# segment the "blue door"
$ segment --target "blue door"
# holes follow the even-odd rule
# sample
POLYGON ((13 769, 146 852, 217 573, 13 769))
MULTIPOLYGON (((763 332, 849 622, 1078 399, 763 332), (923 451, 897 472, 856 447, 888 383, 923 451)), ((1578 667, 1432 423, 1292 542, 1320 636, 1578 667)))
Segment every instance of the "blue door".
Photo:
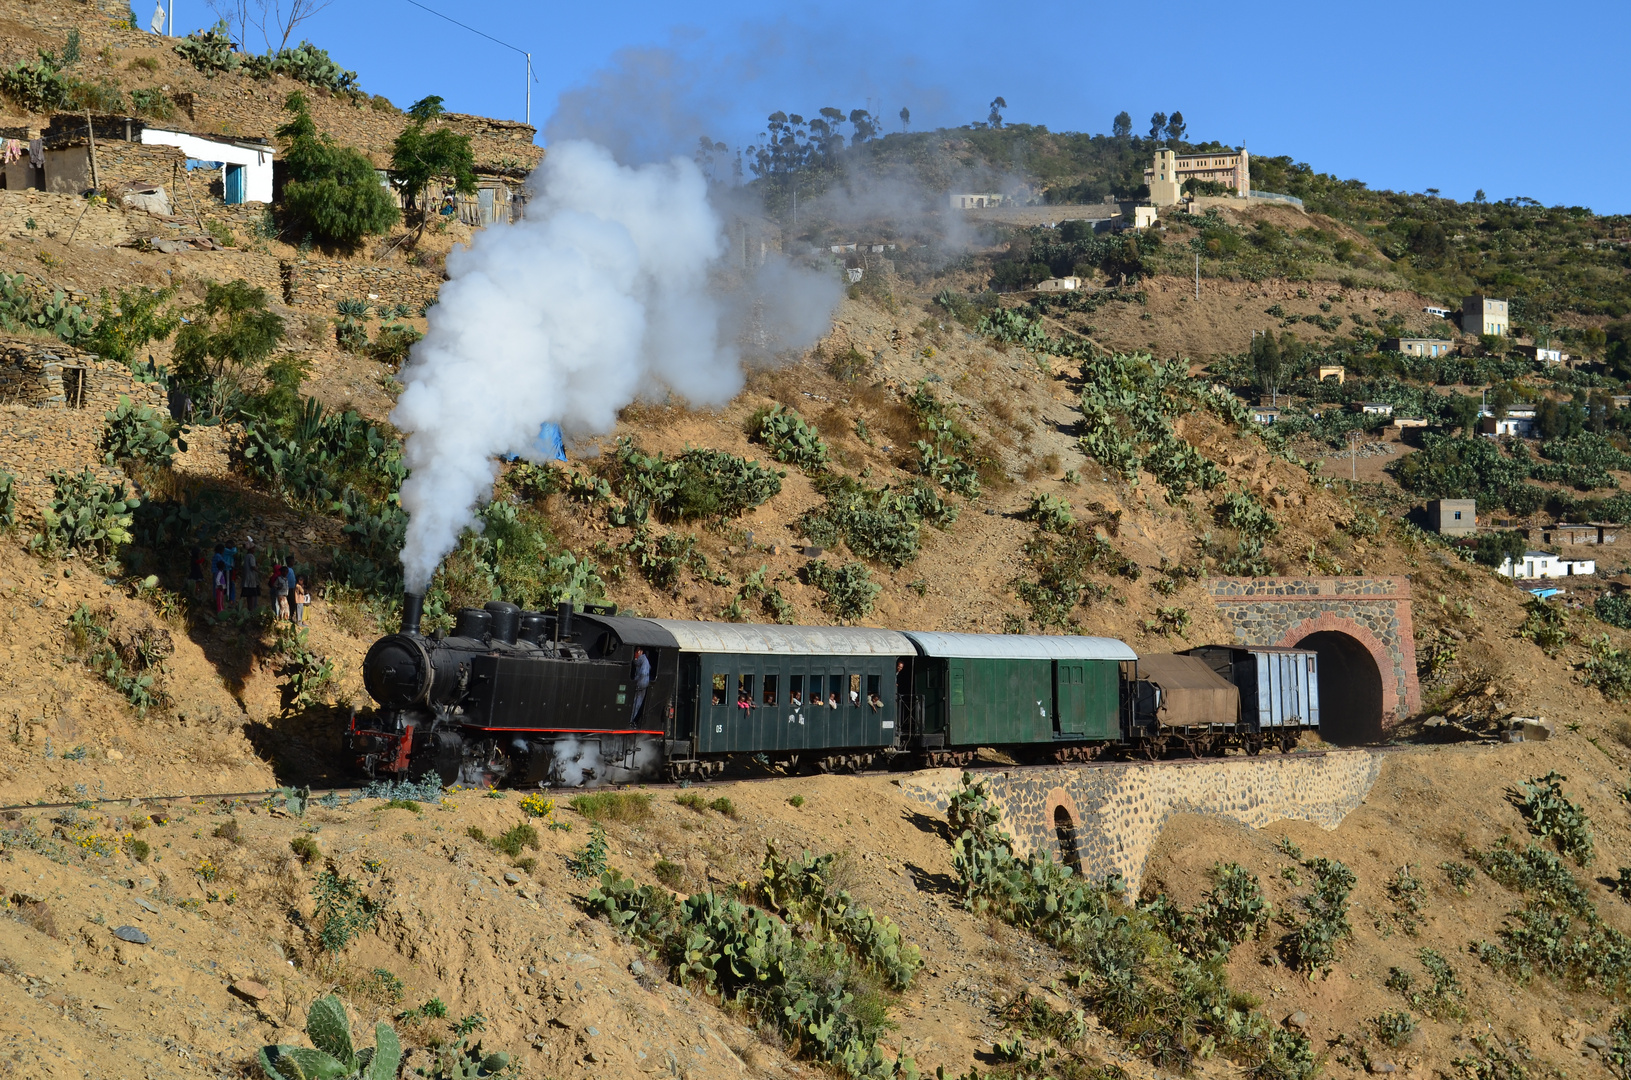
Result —
POLYGON ((241 204, 245 202, 244 181, 245 166, 226 163, 225 167, 224 190, 224 199, 227 204, 241 204))

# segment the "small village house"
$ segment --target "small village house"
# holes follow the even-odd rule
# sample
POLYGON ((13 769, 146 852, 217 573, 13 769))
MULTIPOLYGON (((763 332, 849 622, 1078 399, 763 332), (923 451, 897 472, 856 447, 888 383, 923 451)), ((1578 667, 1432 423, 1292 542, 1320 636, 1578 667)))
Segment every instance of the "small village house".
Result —
POLYGON ((1050 278, 1038 283, 1034 287, 1034 291, 1048 293, 1072 292, 1081 289, 1081 279, 1075 276, 1060 278, 1050 278))
POLYGON ((1389 416, 1393 414, 1394 406, 1389 402, 1360 402, 1359 409, 1362 414, 1369 415, 1389 416))
POLYGON ((1439 499, 1428 501, 1426 508, 1430 528, 1441 535, 1456 536, 1473 535, 1476 531, 1476 502, 1472 499, 1439 499))
POLYGON ((1571 560, 1562 556, 1539 550, 1529 550, 1515 563, 1509 556, 1497 570, 1499 574, 1516 579, 1540 579, 1595 575, 1595 560, 1571 560))
POLYGON ((1382 351, 1392 351, 1419 357, 1436 357, 1452 353, 1455 349, 1454 343, 1446 340, 1427 338, 1412 338, 1395 337, 1384 339, 1381 345, 1382 351))
POLYGON ((1508 300, 1488 298, 1478 294, 1464 298, 1461 316, 1461 327, 1464 333, 1480 335, 1506 336, 1510 329, 1508 300))
POLYGON ((1265 425, 1271 425, 1277 422, 1281 414, 1281 410, 1273 406, 1261 405, 1251 407, 1251 416, 1254 422, 1265 425))

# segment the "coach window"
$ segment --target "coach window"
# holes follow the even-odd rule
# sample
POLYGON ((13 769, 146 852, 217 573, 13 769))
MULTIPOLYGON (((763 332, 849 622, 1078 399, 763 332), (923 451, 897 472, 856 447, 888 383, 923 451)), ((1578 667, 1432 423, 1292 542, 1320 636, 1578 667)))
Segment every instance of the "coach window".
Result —
POLYGON ((774 706, 778 703, 779 681, 779 676, 774 674, 764 676, 763 697, 763 705, 774 706))
POLYGON ((861 703, 861 676, 858 674, 853 674, 849 676, 849 687, 848 691, 849 705, 852 707, 859 707, 861 703))
POLYGON ((877 675, 868 675, 867 680, 867 704, 874 711, 881 710, 883 703, 881 697, 881 677, 877 675))
POLYGON ((747 710, 755 707, 753 699, 755 676, 748 674, 741 674, 739 678, 737 701, 738 707, 747 710))
POLYGON ((728 686, 728 676, 723 673, 717 673, 712 676, 712 705, 717 706, 723 706, 728 704, 727 698, 728 686))
POLYGON ((790 675, 790 705, 797 707, 803 705, 803 675, 790 675))

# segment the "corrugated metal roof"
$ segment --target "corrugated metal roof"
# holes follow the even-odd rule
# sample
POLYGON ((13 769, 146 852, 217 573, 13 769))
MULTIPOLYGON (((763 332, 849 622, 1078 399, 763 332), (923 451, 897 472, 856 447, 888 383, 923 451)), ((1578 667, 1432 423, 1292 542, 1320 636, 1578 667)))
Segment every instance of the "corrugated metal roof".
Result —
POLYGON ((738 624, 650 619, 645 620, 671 633, 682 649, 696 652, 723 653, 815 655, 911 655, 915 651, 910 641, 900 633, 890 630, 856 627, 807 627, 778 625, 738 624))
POLYGON ((1054 660, 1133 660, 1138 657, 1131 648, 1117 639, 1081 636, 1027 635, 995 635, 910 631, 903 631, 926 657, 992 658, 1054 660))

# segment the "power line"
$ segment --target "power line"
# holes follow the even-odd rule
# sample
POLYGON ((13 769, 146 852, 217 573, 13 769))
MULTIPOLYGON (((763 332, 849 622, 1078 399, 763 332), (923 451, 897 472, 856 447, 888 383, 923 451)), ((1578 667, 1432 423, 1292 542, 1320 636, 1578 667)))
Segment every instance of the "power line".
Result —
POLYGON ((526 98, 525 115, 526 121, 530 126, 530 97, 531 85, 536 79, 533 72, 530 52, 503 41, 414 0, 405 0, 410 4, 468 31, 520 54, 526 58, 526 98))

